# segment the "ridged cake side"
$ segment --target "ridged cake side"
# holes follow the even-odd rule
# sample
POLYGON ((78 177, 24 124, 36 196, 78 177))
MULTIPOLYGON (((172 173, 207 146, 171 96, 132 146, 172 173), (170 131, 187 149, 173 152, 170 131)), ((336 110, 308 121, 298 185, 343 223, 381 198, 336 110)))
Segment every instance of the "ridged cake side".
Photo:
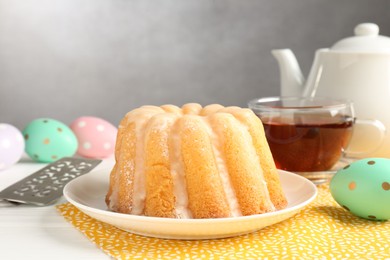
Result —
POLYGON ((224 107, 220 105, 210 105, 203 108, 198 104, 186 104, 181 108, 171 105, 157 106, 145 106, 129 112, 120 123, 116 147, 116 163, 111 173, 109 191, 106 197, 107 206, 114 211, 131 214, 161 217, 190 218, 214 218, 258 214, 284 208, 287 202, 280 185, 279 178, 266 140, 261 122, 251 110, 234 107, 224 107))

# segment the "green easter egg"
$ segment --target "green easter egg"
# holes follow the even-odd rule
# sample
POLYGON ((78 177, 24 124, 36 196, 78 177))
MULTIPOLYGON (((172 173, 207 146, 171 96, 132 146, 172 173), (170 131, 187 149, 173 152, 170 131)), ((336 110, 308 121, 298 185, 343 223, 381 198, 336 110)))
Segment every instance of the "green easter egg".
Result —
POLYGON ((354 214, 360 217, 372 220, 385 220, 390 219, 390 159, 380 158, 368 158, 354 162, 338 171, 332 179, 330 185, 330 192, 337 203, 354 214))
POLYGON ((69 127, 61 122, 53 119, 45 118, 40 118, 29 123, 23 131, 23 135, 25 139, 25 152, 34 160, 40 162, 53 162, 63 157, 72 156, 74 155, 78 147, 78 142, 76 137, 69 127))

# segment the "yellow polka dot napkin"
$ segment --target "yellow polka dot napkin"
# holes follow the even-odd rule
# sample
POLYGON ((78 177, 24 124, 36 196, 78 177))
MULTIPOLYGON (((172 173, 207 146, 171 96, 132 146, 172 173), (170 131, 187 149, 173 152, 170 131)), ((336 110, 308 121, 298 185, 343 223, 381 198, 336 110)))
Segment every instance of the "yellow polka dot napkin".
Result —
POLYGON ((319 259, 390 259, 390 221, 372 221, 359 218, 351 214, 337 204, 330 195, 329 188, 326 184, 318 187, 319 193, 315 201, 293 217, 280 223, 265 228, 253 233, 236 237, 223 239, 190 241, 160 239, 140 236, 123 231, 112 226, 96 220, 88 216, 69 203, 62 204, 57 206, 60 213, 75 227, 107 254, 116 259, 247 259, 319 259))

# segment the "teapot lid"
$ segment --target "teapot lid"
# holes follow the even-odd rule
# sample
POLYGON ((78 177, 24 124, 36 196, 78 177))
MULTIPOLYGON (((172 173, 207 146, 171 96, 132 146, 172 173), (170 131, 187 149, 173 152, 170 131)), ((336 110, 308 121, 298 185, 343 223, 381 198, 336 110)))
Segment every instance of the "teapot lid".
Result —
POLYGON ((371 23, 363 23, 357 25, 354 30, 355 36, 346 38, 339 41, 334 44, 331 48, 331 50, 336 51, 352 51, 357 52, 355 51, 368 52, 390 52, 390 37, 379 35, 379 28, 377 24, 371 23))

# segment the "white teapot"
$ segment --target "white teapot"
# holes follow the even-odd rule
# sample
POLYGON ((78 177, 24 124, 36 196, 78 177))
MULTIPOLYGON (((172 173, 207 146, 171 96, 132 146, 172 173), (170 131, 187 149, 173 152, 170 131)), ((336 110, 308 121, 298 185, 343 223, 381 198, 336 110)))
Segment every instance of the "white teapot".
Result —
MULTIPOLYGON (((290 49, 273 50, 272 52, 279 64, 281 75, 281 96, 320 96, 349 99, 353 101, 357 118, 376 119, 383 123, 387 130, 386 134, 381 146, 369 156, 385 157, 390 158, 390 37, 379 36, 379 28, 376 24, 364 23, 355 27, 355 36, 343 39, 337 42, 329 49, 320 49, 316 51, 314 61, 308 77, 305 81, 296 58, 290 49)), ((351 143, 358 150, 367 145, 368 140, 367 136, 377 134, 369 129, 357 129, 351 143)))

